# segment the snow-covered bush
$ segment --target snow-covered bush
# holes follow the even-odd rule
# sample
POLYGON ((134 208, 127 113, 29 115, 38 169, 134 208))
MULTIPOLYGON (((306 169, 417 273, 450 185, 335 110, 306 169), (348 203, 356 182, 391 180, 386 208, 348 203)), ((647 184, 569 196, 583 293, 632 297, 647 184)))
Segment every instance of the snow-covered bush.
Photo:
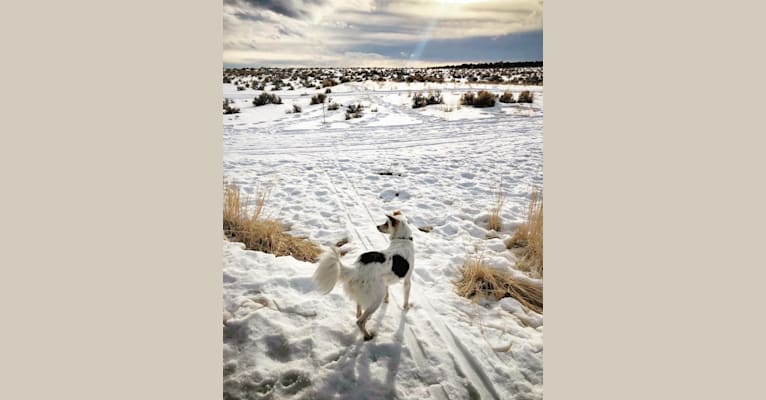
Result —
POLYGON ((471 105, 478 108, 483 107, 493 107, 495 103, 495 95, 487 91, 482 90, 475 94, 469 91, 463 94, 460 99, 460 105, 471 105))
POLYGON ((352 118, 361 118, 362 116, 362 110, 365 108, 360 104, 353 104, 348 106, 345 116, 345 119, 348 120, 352 118))
POLYGON ((527 90, 528 91, 524 91, 519 94, 517 102, 520 103, 533 103, 534 99, 534 97, 533 93, 527 90))
POLYGON ((275 94, 272 94, 264 92, 258 96, 254 98, 253 102, 254 106, 262 106, 268 104, 282 104, 281 98, 275 94))
POLYGON ((419 108, 424 107, 428 105, 439 104, 443 104, 444 102, 440 91, 434 92, 429 92, 427 96, 420 93, 417 94, 412 97, 412 108, 419 108))
POLYGON ((232 114, 239 113, 240 109, 232 106, 230 105, 234 102, 230 99, 224 99, 223 102, 223 114, 232 114))
POLYGON ((514 103, 514 101, 513 94, 509 91, 505 91, 499 98, 499 102, 504 103, 514 103))
POLYGON ((469 91, 465 93, 460 97, 460 105, 473 105, 473 100, 474 102, 475 95, 473 92, 469 91))
POLYGON ((327 95, 320 93, 311 97, 311 101, 310 103, 311 105, 324 103, 327 95))
POLYGON ((487 91, 481 90, 477 94, 473 102, 473 107, 493 107, 495 104, 495 95, 487 91))

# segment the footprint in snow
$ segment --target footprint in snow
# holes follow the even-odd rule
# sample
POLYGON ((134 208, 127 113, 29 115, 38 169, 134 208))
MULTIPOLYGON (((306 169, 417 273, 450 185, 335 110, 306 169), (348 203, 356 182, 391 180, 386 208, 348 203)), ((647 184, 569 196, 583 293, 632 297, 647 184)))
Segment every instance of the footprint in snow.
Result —
POLYGON ((308 374, 302 371, 295 370, 291 370, 282 375, 279 380, 279 389, 281 393, 292 395, 311 385, 311 381, 308 374))
POLYGON ((258 381, 250 377, 243 377, 239 379, 229 379, 224 382, 224 398, 228 398, 237 399, 241 398, 256 399, 268 399, 272 397, 276 382, 275 380, 269 378, 258 381))

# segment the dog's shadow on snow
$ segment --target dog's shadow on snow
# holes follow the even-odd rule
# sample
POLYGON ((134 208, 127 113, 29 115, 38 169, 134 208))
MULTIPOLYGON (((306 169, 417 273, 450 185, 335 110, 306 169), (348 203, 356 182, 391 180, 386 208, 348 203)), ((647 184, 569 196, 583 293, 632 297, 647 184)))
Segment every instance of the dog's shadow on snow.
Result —
POLYGON ((306 393, 309 398, 339 395, 344 399, 368 399, 373 398, 392 399, 396 398, 395 382, 401 361, 401 354, 403 346, 406 312, 401 313, 397 330, 393 337, 384 339, 380 338, 380 331, 388 306, 397 307, 394 303, 382 305, 377 311, 374 320, 374 327, 370 330, 375 334, 375 338, 370 341, 365 342, 356 330, 357 340, 348 351, 339 357, 330 374, 323 380, 324 385, 306 393), (371 363, 376 363, 382 359, 387 359, 385 366, 387 371, 384 381, 377 381, 371 374, 371 363))

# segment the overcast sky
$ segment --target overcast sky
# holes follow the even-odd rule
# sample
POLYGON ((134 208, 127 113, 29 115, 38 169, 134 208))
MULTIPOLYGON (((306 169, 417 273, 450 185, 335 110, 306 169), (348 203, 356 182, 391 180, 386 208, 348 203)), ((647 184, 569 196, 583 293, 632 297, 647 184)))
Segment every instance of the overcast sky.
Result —
POLYGON ((223 62, 226 67, 249 66, 416 66, 460 63, 465 62, 543 60, 542 0, 420 0, 408 1, 364 0, 223 0, 223 62))

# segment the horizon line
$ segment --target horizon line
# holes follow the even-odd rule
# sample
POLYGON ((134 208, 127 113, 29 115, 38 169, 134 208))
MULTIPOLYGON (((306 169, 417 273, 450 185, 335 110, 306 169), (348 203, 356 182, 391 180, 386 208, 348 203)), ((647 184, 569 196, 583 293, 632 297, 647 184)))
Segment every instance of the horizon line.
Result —
POLYGON ((434 65, 424 66, 341 66, 337 65, 315 66, 310 66, 288 65, 284 66, 268 65, 261 65, 227 64, 223 62, 223 69, 267 68, 300 69, 342 68, 367 68, 390 69, 394 69, 411 68, 415 69, 430 68, 440 68, 457 67, 463 65, 492 64, 501 63, 515 64, 530 63, 542 63, 545 61, 543 60, 502 61, 481 61, 445 63, 434 63, 434 65))

